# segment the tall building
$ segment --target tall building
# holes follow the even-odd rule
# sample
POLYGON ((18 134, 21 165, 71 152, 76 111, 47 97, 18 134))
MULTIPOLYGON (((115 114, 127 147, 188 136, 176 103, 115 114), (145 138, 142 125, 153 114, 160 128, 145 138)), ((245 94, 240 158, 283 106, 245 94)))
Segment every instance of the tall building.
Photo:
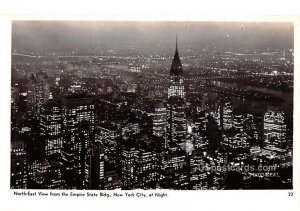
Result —
POLYGON ((173 96, 168 100, 167 107, 167 133, 166 148, 168 149, 172 149, 176 150, 180 148, 181 146, 185 141, 187 129, 186 117, 185 112, 186 107, 185 103, 183 99, 178 97, 173 96))
POLYGON ((63 177, 67 188, 74 188, 81 189, 85 188, 86 166, 86 162, 89 162, 87 154, 88 149, 90 148, 92 143, 94 143, 94 130, 95 114, 94 107, 95 107, 91 98, 83 95, 71 95, 63 98, 63 134, 62 157, 62 161, 64 165, 65 169, 63 177))
POLYGON ((208 117, 207 112, 203 111, 202 112, 198 112, 194 117, 195 129, 195 133, 200 134, 198 135, 203 135, 207 129, 208 117))
POLYGON ((104 187, 104 150, 100 143, 96 143, 92 144, 87 153, 87 160, 85 168, 86 172, 85 177, 86 187, 91 190, 96 190, 103 189, 104 187))
POLYGON ((140 134, 135 138, 134 138, 136 141, 136 145, 138 152, 136 156, 136 172, 135 177, 137 182, 136 183, 136 188, 147 189, 152 189, 156 188, 158 176, 158 152, 159 140, 155 136, 144 134, 140 134))
POLYGON ((20 99, 20 91, 18 87, 16 86, 12 86, 11 89, 11 127, 16 129, 20 122, 19 120, 20 118, 20 112, 19 114, 20 108, 19 109, 20 99))
POLYGON ((204 170, 205 164, 205 158, 202 151, 198 149, 193 151, 191 156, 190 157, 190 181, 189 188, 194 189, 192 190, 203 189, 208 189, 208 174, 206 170, 204 170))
POLYGON ((156 136, 150 135, 146 133, 133 134, 128 140, 123 139, 122 142, 121 158, 122 168, 122 189, 133 189, 137 188, 142 189, 152 189, 156 188, 157 183, 158 179, 158 151, 159 141, 156 136))
POLYGON ((162 103, 160 103, 156 105, 154 109, 153 124, 153 134, 157 136, 161 137, 165 136, 166 130, 166 124, 167 120, 166 109, 165 105, 162 103))
POLYGON ((62 143, 62 112, 61 101, 56 101, 50 100, 41 107, 41 112, 39 120, 41 135, 42 137, 45 141, 45 154, 46 156, 50 156, 56 154, 60 156, 61 155, 62 143))
POLYGON ((249 147, 249 137, 246 132, 245 128, 245 123, 247 119, 247 114, 243 109, 239 108, 236 108, 233 113, 230 113, 230 118, 227 119, 232 119, 232 122, 230 123, 231 127, 224 131, 222 138, 221 145, 227 150, 228 154, 228 158, 230 162, 240 163, 244 161, 248 158, 250 148, 249 147))
POLYGON ((228 101, 224 103, 221 108, 221 125, 224 129, 228 129, 232 127, 233 125, 233 112, 232 105, 230 101, 228 101))
POLYGON ((189 173, 187 165, 187 157, 186 153, 182 150, 177 150, 179 151, 170 151, 163 155, 161 160, 160 158, 160 165, 161 167, 159 173, 159 181, 158 188, 167 189, 177 189, 175 190, 187 189, 188 187, 189 182, 190 178, 189 177, 189 173))
POLYGON ((30 188, 37 189, 61 189, 64 187, 63 184, 61 172, 62 168, 61 162, 53 160, 43 159, 45 160, 38 161, 36 160, 31 164, 32 166, 30 170, 32 174, 30 184, 30 188))
POLYGON ((167 133, 166 140, 161 148, 163 150, 160 154, 160 164, 161 168, 160 175, 160 188, 177 189, 187 189, 189 180, 188 174, 187 161, 187 152, 185 152, 187 139, 187 129, 186 110, 185 95, 183 83, 183 74, 182 65, 179 56, 177 45, 177 35, 176 37, 176 46, 174 58, 171 65, 170 74, 170 86, 168 90, 167 113, 167 133))
POLYGON ((43 104, 49 100, 50 94, 50 87, 47 74, 41 71, 36 74, 37 75, 32 74, 30 75, 28 84, 27 85, 27 106, 28 112, 34 115, 38 118, 39 118, 40 110, 43 104))
POLYGON ((168 98, 173 97, 171 96, 176 96, 181 98, 185 98, 185 92, 183 82, 183 70, 181 62, 179 55, 177 43, 177 34, 176 36, 176 45, 174 57, 171 65, 170 74, 170 85, 168 89, 168 98))
POLYGON ((11 135, 12 135, 11 140, 11 181, 10 187, 14 189, 25 189, 28 187, 28 183, 27 172, 28 171, 27 166, 27 156, 25 144, 25 141, 21 139, 20 134, 19 136, 18 132, 13 131, 11 135))
POLYGON ((206 131, 209 144, 208 149, 211 150, 217 150, 220 145, 221 134, 221 130, 219 128, 217 123, 213 117, 209 115, 207 124, 206 129, 206 131))
POLYGON ((221 145, 226 149, 228 156, 229 162, 233 162, 238 163, 244 162, 248 157, 249 153, 249 144, 247 140, 247 136, 245 132, 239 131, 233 128, 230 129, 224 132, 221 142, 221 145))
POLYGON ((284 113, 281 111, 277 111, 269 110, 265 113, 264 118, 264 149, 271 152, 272 153, 282 153, 286 152, 287 143, 286 138, 286 125, 284 121, 284 113))
POLYGON ((179 55, 177 41, 177 34, 176 36, 176 45, 174 57, 171 65, 170 72, 170 86, 168 90, 167 113, 167 126, 166 149, 169 150, 179 150, 181 146, 185 141, 187 129, 186 114, 186 110, 185 95, 183 81, 183 70, 181 62, 179 55))
POLYGON ((97 127, 97 131, 95 134, 95 141, 101 143, 101 144, 104 148, 104 156, 105 162, 106 162, 112 165, 116 165, 118 160, 117 153, 117 139, 119 136, 119 132, 117 127, 107 124, 102 124, 101 127, 97 127))
POLYGON ((134 141, 133 143, 133 140, 123 140, 121 152, 121 161, 122 173, 121 171, 122 179, 122 189, 129 190, 127 189, 132 189, 134 188, 137 181, 136 180, 135 174, 136 168, 136 157, 138 153, 138 149, 137 151, 134 141))

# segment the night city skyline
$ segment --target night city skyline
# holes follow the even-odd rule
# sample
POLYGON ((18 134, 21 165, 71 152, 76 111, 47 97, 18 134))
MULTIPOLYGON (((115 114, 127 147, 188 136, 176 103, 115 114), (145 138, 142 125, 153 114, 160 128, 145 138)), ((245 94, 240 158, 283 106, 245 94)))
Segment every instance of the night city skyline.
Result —
POLYGON ((167 189, 184 190, 263 189, 292 189, 293 145, 294 40, 293 23, 219 22, 184 22, 60 21, 14 21, 12 25, 11 114, 11 189, 75 189, 96 190, 167 189))

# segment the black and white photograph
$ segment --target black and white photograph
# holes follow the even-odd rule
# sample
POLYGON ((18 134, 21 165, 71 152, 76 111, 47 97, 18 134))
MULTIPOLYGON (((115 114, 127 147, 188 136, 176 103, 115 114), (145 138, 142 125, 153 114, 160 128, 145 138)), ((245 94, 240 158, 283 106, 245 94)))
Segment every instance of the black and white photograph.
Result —
POLYGON ((69 190, 232 190, 293 190, 294 50, 294 22, 216 21, 139 21, 13 20, 11 28, 10 174, 10 189, 69 190))

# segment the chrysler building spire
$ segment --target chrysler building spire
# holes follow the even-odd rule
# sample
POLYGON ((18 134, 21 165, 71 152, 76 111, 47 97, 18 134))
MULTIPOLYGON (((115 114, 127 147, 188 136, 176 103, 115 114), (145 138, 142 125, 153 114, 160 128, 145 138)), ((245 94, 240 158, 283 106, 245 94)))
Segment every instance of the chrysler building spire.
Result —
POLYGON ((176 36, 176 44, 174 57, 171 65, 170 74, 170 86, 168 89, 168 98, 175 96, 179 97, 183 99, 185 98, 185 94, 183 82, 183 70, 181 61, 179 55, 178 50, 177 33, 176 36))
POLYGON ((179 56, 178 49, 177 34, 176 35, 176 45, 174 57, 171 65, 170 74, 171 76, 175 76, 176 77, 182 75, 183 71, 181 61, 179 56))

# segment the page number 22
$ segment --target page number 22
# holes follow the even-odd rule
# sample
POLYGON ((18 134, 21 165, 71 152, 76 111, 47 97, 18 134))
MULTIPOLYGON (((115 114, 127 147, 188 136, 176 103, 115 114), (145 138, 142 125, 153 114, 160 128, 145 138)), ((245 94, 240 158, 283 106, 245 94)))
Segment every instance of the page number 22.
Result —
POLYGON ((288 192, 288 196, 291 197, 293 196, 293 192, 288 192))

